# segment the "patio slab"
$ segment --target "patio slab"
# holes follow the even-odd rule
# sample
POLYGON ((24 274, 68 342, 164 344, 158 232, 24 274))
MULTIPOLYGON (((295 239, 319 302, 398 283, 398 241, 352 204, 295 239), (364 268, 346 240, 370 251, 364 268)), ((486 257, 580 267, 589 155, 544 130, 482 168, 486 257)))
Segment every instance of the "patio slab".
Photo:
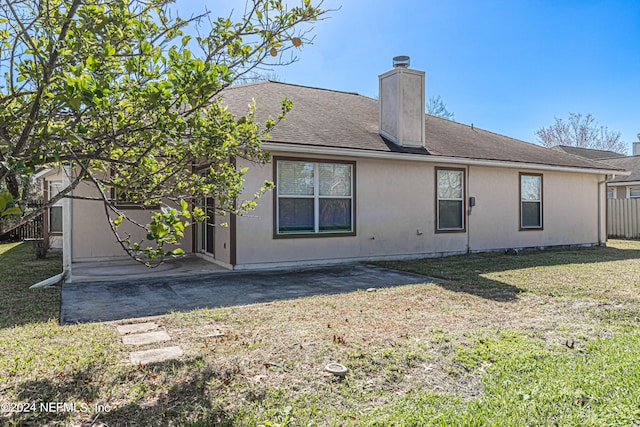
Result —
POLYGON ((159 327, 159 325, 154 322, 146 322, 142 323, 138 323, 119 325, 116 328, 120 335, 135 334, 150 331, 159 327))
POLYGON ((174 346, 149 350, 133 352, 130 355, 130 360, 131 364, 136 365, 154 363, 177 359, 183 355, 183 350, 179 347, 174 346))
POLYGON ((122 336, 122 340, 123 344, 127 345, 131 345, 138 346, 158 343, 172 340, 166 331, 154 331, 150 332, 142 333, 126 335, 122 336))
POLYGON ((72 282, 88 282, 130 279, 157 277, 173 277, 183 275, 195 275, 216 273, 230 271, 214 263, 195 256, 186 256, 181 258, 171 258, 167 259, 161 264, 153 268, 148 267, 127 257, 118 259, 104 261, 95 261, 75 262, 72 266, 72 282))
POLYGON ((65 283, 62 287, 61 323, 66 324, 82 322, 108 321, 159 315, 175 311, 186 311, 196 309, 253 304, 323 294, 335 294, 369 289, 439 281, 430 277, 363 264, 341 264, 336 266, 299 269, 242 272, 232 271, 208 274, 189 275, 142 277, 124 277, 120 280, 65 283))

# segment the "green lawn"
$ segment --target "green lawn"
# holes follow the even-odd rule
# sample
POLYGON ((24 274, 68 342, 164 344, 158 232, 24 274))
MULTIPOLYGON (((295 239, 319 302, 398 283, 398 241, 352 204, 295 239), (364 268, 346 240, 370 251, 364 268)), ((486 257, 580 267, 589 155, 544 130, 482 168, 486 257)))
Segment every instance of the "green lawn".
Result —
POLYGON ((446 279, 443 283, 426 283, 366 292, 314 297, 247 306, 174 313, 155 319, 186 352, 181 360, 144 366, 127 365, 129 349, 122 344, 113 323, 58 326, 59 290, 27 290, 28 286, 60 271, 60 258, 36 261, 26 245, 0 245, 0 288, 2 292, 0 319, 0 424, 6 425, 183 426, 333 425, 534 426, 640 426, 640 242, 611 241, 607 248, 523 253, 519 255, 487 254, 381 264, 446 279), (351 370, 344 381, 337 381, 322 370, 331 361, 341 362, 351 370), (41 402, 67 403, 58 411, 41 409, 41 402), (37 405, 33 412, 7 412, 23 404, 37 405))

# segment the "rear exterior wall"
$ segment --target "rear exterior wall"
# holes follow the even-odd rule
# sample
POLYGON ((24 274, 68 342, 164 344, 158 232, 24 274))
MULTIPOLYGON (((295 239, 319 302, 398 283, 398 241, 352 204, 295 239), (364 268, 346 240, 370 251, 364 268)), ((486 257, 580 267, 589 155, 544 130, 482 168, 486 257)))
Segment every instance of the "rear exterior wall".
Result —
MULTIPOLYGON (((300 263, 307 264, 367 259, 406 258, 506 249, 566 245, 589 245, 599 243, 598 210, 598 183, 605 176, 549 171, 430 163, 426 162, 319 156, 308 156, 309 159, 328 161, 355 161, 355 235, 335 237, 274 238, 275 190, 261 197, 256 209, 245 216, 236 218, 236 256, 237 268, 265 267, 300 263), (436 201, 435 172, 437 167, 465 169, 465 231, 440 233, 436 231, 436 201), (520 230, 520 200, 519 185, 521 172, 542 174, 543 178, 543 229, 520 230), (469 208, 468 202, 470 196, 475 197, 476 206, 469 208)), ((275 181, 273 164, 259 166, 241 162, 238 165, 250 167, 245 179, 245 194, 253 194, 266 180, 275 181)), ((291 157, 285 154, 272 153, 273 158, 291 157)), ((601 202, 606 196, 606 191, 600 195, 601 202)), ((599 221, 604 224, 603 213, 599 221)))

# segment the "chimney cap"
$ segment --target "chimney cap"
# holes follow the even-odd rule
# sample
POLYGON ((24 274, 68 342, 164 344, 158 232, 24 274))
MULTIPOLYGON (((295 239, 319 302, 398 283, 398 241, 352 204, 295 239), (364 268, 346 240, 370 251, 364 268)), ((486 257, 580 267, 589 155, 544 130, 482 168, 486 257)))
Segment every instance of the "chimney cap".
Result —
POLYGON ((401 55, 399 56, 395 56, 393 59, 393 67, 396 68, 400 67, 403 68, 408 68, 410 64, 410 57, 405 55, 401 55))

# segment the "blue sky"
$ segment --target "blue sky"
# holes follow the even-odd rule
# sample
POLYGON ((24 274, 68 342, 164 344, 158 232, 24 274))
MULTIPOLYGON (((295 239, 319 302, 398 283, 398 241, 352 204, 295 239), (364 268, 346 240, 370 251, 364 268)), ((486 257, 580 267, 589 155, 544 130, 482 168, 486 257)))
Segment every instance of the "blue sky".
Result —
MULTIPOLYGON (((630 147, 640 129, 640 0, 554 0, 324 0, 325 9, 340 9, 330 13, 330 18, 315 24, 315 42, 300 51, 298 63, 273 70, 283 82, 354 92, 373 97, 378 95, 378 75, 390 69, 392 58, 397 55, 410 55, 412 68, 426 71, 427 96, 440 95, 454 115, 456 121, 534 143, 536 129, 552 124, 555 116, 567 118, 570 112, 593 114, 598 123, 620 133, 630 147)), ((243 0, 216 0, 206 5, 215 16, 227 16, 233 8, 240 12, 245 8, 243 0)), ((177 0, 176 6, 182 11, 203 9, 205 3, 190 0, 177 0)))

